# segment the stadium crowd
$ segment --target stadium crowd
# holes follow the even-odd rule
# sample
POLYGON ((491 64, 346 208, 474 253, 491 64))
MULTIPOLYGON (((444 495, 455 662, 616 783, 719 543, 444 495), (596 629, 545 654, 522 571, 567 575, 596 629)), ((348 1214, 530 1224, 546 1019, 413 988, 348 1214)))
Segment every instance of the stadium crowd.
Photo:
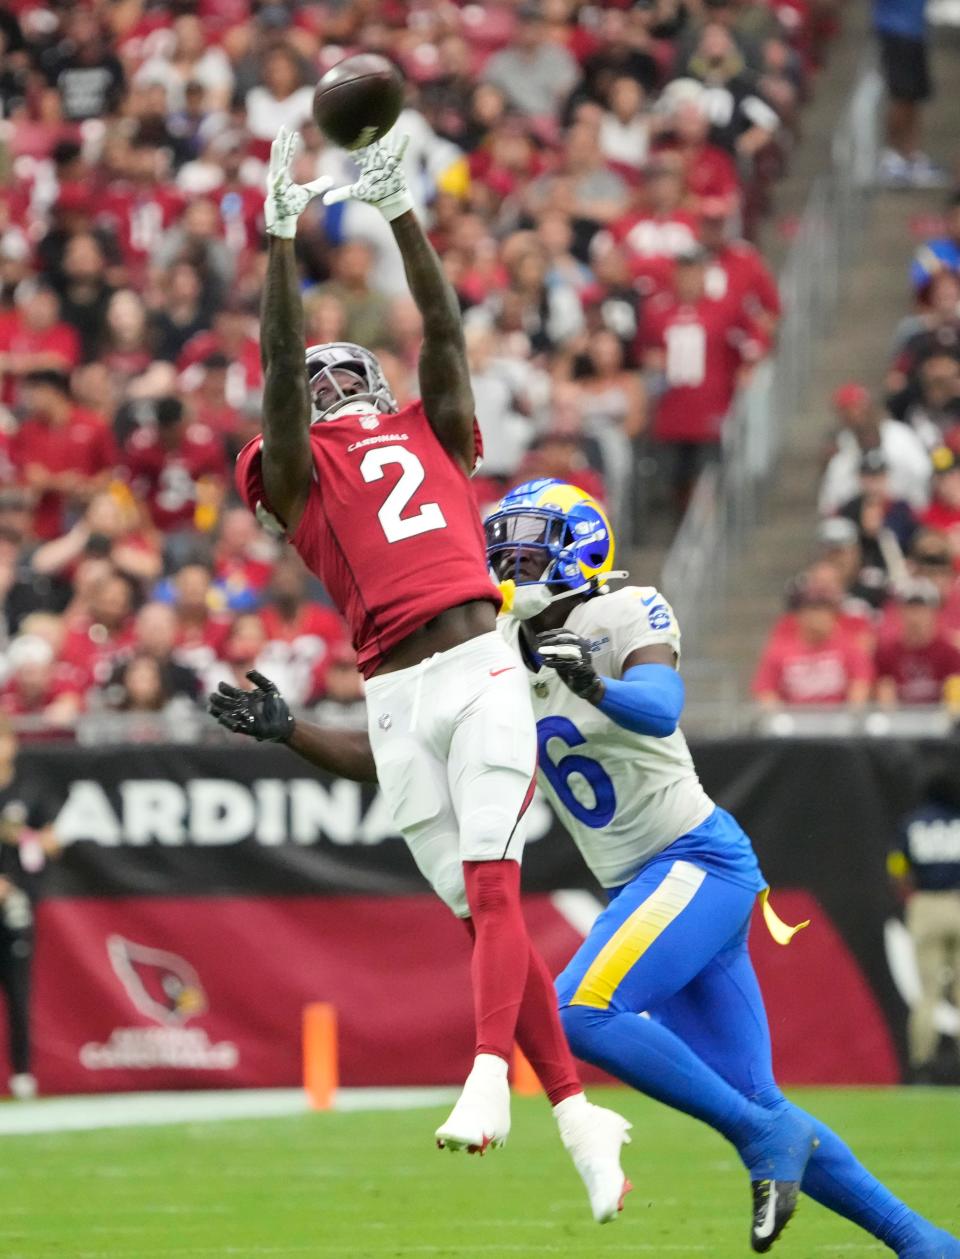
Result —
POLYGON ((847 382, 832 394, 836 425, 824 458, 814 562, 788 586, 786 611, 773 628, 752 685, 757 699, 764 705, 862 706, 870 700, 889 708, 947 705, 955 712, 960 708, 960 189, 949 195, 938 235, 918 245, 910 271, 913 305, 894 331, 885 381, 879 399, 864 383, 847 382))
MULTIPOLYGON (((639 494, 633 469, 652 455, 666 468, 664 516, 678 515, 702 462, 720 457, 721 426, 736 390, 776 340, 778 290, 751 238, 798 131, 798 117, 833 25, 833 0, 648 0, 587 4, 569 0, 508 0, 488 5, 361 0, 321 4, 156 0, 10 0, 0 17, 0 497, 0 710, 48 729, 94 711, 166 712, 195 702, 217 681, 262 668, 296 704, 355 701, 362 689, 342 624, 292 552, 281 552, 237 503, 230 478, 233 455, 257 431, 260 388, 257 315, 263 269, 262 188, 269 145, 281 124, 303 130, 295 177, 350 179, 350 155, 326 145, 309 116, 317 76, 350 51, 378 51, 396 60, 407 79, 408 178, 461 302, 487 461, 475 487, 481 509, 517 480, 540 474, 572 479, 605 500, 628 538, 639 494)), ((309 342, 352 339, 376 351, 401 405, 414 394, 420 325, 387 227, 368 205, 312 203, 298 237, 309 342)), ((925 322, 906 337, 897 365, 908 426, 938 392, 937 359, 916 350, 925 322)), ((861 532, 874 498, 830 524, 861 532)), ((950 294, 938 292, 925 316, 932 337, 950 294)), ((844 395, 843 416, 870 407, 844 395)), ((836 459, 858 440, 851 421, 836 459)), ((960 475, 940 470, 938 486, 956 486, 960 475)), ((896 528, 907 528, 909 509, 897 507, 896 528)), ((858 492, 856 466, 840 483, 858 492)))

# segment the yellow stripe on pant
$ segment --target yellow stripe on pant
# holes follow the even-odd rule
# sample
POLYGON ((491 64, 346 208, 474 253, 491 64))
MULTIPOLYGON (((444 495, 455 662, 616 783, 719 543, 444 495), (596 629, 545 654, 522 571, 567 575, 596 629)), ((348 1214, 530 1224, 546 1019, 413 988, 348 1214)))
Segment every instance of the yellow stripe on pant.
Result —
POLYGON ((685 861, 675 861, 662 882, 616 931, 602 948, 584 975, 571 1001, 571 1005, 586 1006, 601 1009, 608 1008, 619 985, 638 960, 662 933, 690 903, 706 877, 707 872, 685 861))

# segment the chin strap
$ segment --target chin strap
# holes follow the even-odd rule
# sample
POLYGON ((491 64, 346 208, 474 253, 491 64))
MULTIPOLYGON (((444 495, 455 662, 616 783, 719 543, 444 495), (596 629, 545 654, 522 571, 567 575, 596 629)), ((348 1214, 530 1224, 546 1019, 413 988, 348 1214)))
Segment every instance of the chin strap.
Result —
POLYGON ((506 579, 498 584, 502 599, 501 613, 514 616, 517 620, 528 620, 545 610, 554 603, 564 599, 590 592, 595 589, 601 592, 605 590, 606 584, 611 579, 626 579, 630 574, 625 570, 616 570, 604 575, 603 584, 596 588, 589 581, 575 588, 557 593, 551 592, 545 583, 518 584, 512 579, 506 579))

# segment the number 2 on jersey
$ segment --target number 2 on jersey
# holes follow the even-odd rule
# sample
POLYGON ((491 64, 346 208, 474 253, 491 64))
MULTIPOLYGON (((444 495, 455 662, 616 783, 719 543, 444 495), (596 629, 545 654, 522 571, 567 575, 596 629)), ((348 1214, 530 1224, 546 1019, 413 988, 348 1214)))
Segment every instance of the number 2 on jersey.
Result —
POLYGON ((446 527, 447 523, 438 502, 424 503, 415 514, 403 517, 402 513, 424 481, 425 473, 422 463, 412 451, 397 444, 369 449, 360 463, 360 472, 365 482, 370 483, 383 479, 385 467, 396 464, 401 467, 401 476, 380 507, 378 517, 388 542, 392 543, 446 527))
POLYGON ((568 754, 555 761, 549 755, 550 740, 558 739, 570 749, 586 743, 586 738, 569 718, 550 716, 542 719, 537 723, 539 766, 550 783, 563 806, 584 825, 597 829, 609 824, 616 812, 616 794, 611 778, 598 762, 580 754, 568 754), (586 805, 573 794, 570 779, 578 774, 589 786, 594 798, 593 806, 586 805))

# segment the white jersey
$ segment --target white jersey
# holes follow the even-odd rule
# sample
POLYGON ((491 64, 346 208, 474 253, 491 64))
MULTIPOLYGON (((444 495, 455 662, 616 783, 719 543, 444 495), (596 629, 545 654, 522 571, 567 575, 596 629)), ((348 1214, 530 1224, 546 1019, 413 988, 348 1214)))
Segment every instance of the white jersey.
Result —
MULTIPOLYGON (((715 807, 699 781, 686 741, 680 729, 664 739, 628 732, 568 689, 552 668, 528 673, 539 741, 538 780, 599 883, 606 888, 626 884, 651 857, 703 822, 715 807)), ((589 641, 597 674, 620 678, 625 659, 636 649, 664 643, 680 654, 680 631, 671 607, 655 588, 628 586, 606 595, 598 595, 574 607, 564 625, 589 641)), ((519 650, 520 621, 508 615, 499 618, 500 631, 519 650)))

